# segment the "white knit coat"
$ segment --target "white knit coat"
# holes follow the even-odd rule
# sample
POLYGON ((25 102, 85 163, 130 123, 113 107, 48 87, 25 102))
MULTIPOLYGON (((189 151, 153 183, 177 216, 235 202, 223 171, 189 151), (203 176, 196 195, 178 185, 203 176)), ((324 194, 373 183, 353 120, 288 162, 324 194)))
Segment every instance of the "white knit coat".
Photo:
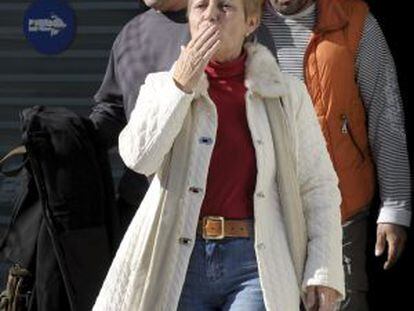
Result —
MULTIPOLYGON (((257 175, 254 199, 255 245, 259 273, 266 309, 273 311, 299 311, 300 297, 309 285, 324 285, 335 289, 344 295, 344 280, 342 262, 342 235, 340 219, 340 195, 337 185, 338 181, 330 160, 318 122, 305 86, 299 81, 281 73, 274 58, 266 48, 258 44, 250 44, 245 46, 248 54, 246 64, 246 107, 248 123, 256 154, 257 175), (304 221, 284 217, 283 208, 289 210, 290 206, 281 206, 280 193, 276 179, 275 150, 264 101, 279 105, 282 98, 284 115, 290 130, 289 142, 292 147, 302 211, 304 221), (304 236, 303 242, 288 237, 287 229, 299 236, 304 236), (291 254, 292 247, 305 250, 297 256, 291 254)), ((178 89, 173 81, 171 72, 149 74, 139 93, 139 97, 127 125, 119 135, 119 153, 128 167, 137 172, 148 176, 155 174, 149 189, 125 235, 110 269, 94 307, 94 311, 139 311, 176 310, 194 244, 200 209, 204 196, 209 165, 217 130, 217 111, 208 94, 208 80, 204 74, 195 92, 187 94, 178 89)))

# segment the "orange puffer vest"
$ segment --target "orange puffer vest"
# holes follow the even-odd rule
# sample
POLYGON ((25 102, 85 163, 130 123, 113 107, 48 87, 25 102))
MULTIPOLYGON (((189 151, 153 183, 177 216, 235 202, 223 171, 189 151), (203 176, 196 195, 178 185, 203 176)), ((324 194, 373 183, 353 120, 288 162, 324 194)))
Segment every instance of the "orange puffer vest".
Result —
POLYGON ((375 186, 375 176, 374 167, 368 142, 365 111, 356 81, 355 62, 358 47, 365 20, 369 10, 365 3, 359 0, 317 0, 318 21, 306 52, 304 62, 304 71, 305 81, 314 104, 327 144, 330 155, 339 178, 339 185, 342 195, 342 220, 345 221, 368 206, 372 199, 375 186))

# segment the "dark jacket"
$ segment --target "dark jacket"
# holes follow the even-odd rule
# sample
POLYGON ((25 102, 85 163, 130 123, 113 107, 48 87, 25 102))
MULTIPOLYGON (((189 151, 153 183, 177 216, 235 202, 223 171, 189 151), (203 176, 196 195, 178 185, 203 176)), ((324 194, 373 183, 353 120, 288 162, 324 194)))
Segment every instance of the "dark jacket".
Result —
MULTIPOLYGON (((133 109, 141 86, 149 73, 153 72, 169 70, 173 63, 178 58, 180 51, 180 46, 186 44, 190 39, 185 11, 164 13, 159 13, 143 5, 141 0, 138 15, 128 23, 118 35, 113 45, 104 79, 100 88, 94 98, 97 104, 92 110, 91 117, 100 135, 102 141, 108 149, 117 145, 118 135, 126 124, 133 109)), ((126 169, 120 181, 119 188, 119 196, 131 206, 131 211, 120 211, 127 216, 125 222, 128 222, 135 212, 148 187, 148 180, 143 176, 126 169)))
POLYGON ((26 156, 28 160, 21 174, 21 189, 15 205, 11 224, 0 246, 0 259, 2 263, 18 263, 31 272, 34 279, 33 289, 29 304, 29 310, 90 310, 98 293, 121 238, 119 232, 119 219, 115 205, 115 199, 111 173, 106 151, 98 142, 96 132, 90 119, 80 117, 66 109, 36 107, 22 111, 23 143, 27 150, 26 156))

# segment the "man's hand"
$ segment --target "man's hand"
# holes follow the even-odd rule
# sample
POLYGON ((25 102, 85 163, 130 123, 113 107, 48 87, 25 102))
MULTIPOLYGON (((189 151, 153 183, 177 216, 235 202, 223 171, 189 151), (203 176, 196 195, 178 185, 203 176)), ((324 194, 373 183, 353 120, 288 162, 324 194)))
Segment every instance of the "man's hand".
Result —
POLYGON ((193 91, 199 80, 206 66, 212 57, 217 51, 220 45, 219 30, 215 24, 202 29, 186 46, 181 48, 181 53, 176 63, 173 75, 174 80, 178 87, 185 92, 190 93, 193 91))
POLYGON ((340 302, 340 294, 335 290, 331 288, 323 286, 307 286, 306 296, 305 307, 307 311, 332 311, 339 310, 340 302))
POLYGON ((405 246, 407 235, 406 231, 404 227, 399 225, 387 223, 379 223, 377 226, 377 236, 375 250, 375 254, 377 257, 382 255, 385 249, 387 242, 388 244, 388 251, 387 260, 384 265, 384 269, 386 270, 392 267, 396 262, 400 256, 405 246))

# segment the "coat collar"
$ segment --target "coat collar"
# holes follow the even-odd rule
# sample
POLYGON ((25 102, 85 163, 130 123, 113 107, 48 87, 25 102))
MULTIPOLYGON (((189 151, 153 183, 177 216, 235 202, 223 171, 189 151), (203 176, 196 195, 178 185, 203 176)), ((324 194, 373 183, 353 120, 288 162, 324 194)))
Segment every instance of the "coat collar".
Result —
MULTIPOLYGON (((283 76, 277 63, 276 60, 269 50, 264 46, 258 43, 246 43, 244 47, 247 53, 245 85, 248 90, 262 97, 275 98, 282 96, 286 94, 286 86, 284 85, 283 76)), ((202 95, 207 96, 209 83, 206 75, 204 72, 197 86, 195 92, 195 97, 198 97, 202 95)))
POLYGON ((317 0, 317 12, 318 10, 317 24, 315 28, 315 32, 320 32, 318 33, 333 31, 337 30, 342 29, 348 25, 348 19, 343 9, 337 0, 317 0))

